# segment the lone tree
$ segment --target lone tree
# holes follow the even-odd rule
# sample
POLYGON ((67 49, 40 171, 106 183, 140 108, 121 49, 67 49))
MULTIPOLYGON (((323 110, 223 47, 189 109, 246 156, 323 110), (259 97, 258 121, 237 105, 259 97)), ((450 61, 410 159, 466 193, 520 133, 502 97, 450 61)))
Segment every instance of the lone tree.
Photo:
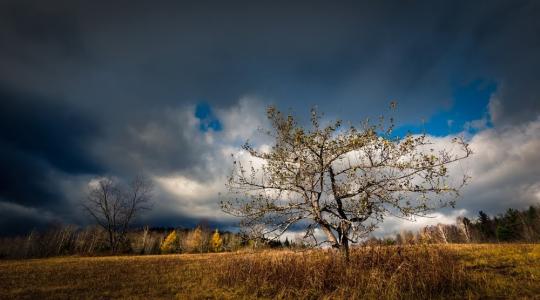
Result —
POLYGON ((453 138, 454 151, 433 149, 433 145, 425 134, 416 136, 409 134, 404 137, 392 135, 393 119, 386 126, 383 117, 375 126, 366 121, 358 127, 342 128, 342 122, 338 120, 322 127, 320 115, 313 109, 311 115, 311 128, 305 129, 290 115, 286 116, 273 107, 268 107, 267 114, 273 128, 266 132, 276 143, 268 150, 258 150, 247 142, 243 147, 253 158, 247 164, 234 160, 234 167, 228 182, 229 197, 221 201, 222 209, 226 212, 242 218, 241 226, 262 226, 266 229, 261 233, 261 238, 277 238, 293 226, 306 229, 306 237, 314 238, 315 244, 329 243, 333 247, 340 249, 348 259, 349 243, 355 243, 375 229, 385 216, 390 215, 409 219, 418 216, 423 216, 437 208, 449 205, 453 206, 460 189, 468 179, 466 175, 456 183, 449 179, 448 165, 468 157, 472 153, 467 143, 461 138, 453 138), (315 229, 321 229, 327 239, 320 242, 316 240, 315 229))
POLYGON ((151 193, 153 187, 150 181, 140 176, 134 179, 127 185, 123 186, 111 178, 102 178, 91 183, 87 198, 82 205, 88 214, 93 217, 97 224, 107 232, 108 241, 111 252, 116 253, 125 240, 126 234, 129 227, 132 222, 142 211, 150 209, 151 193))

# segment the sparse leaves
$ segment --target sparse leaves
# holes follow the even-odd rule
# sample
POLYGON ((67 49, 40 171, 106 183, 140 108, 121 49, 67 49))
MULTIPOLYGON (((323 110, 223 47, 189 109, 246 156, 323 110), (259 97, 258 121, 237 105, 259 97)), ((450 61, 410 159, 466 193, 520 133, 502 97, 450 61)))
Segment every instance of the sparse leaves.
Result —
POLYGON ((348 249, 348 242, 356 242, 374 229, 389 214, 405 218, 425 214, 440 206, 453 205, 453 199, 458 196, 459 190, 468 181, 466 176, 458 186, 449 181, 448 165, 470 156, 472 152, 463 138, 456 138, 452 141, 460 151, 451 152, 445 149, 438 152, 431 150, 432 144, 425 134, 416 136, 408 135, 402 138, 393 135, 393 118, 388 125, 382 117, 376 126, 366 121, 359 127, 341 128, 342 121, 331 122, 322 127, 319 114, 314 108, 311 112, 311 128, 307 129, 300 126, 291 115, 285 116, 274 107, 270 107, 267 112, 273 128, 270 134, 276 140, 270 151, 259 151, 247 142, 243 147, 254 158, 264 162, 258 169, 251 163, 234 162, 234 168, 228 182, 231 199, 222 201, 222 210, 243 218, 242 223, 246 226, 264 225, 264 229, 260 234, 267 238, 276 238, 293 226, 305 227, 309 235, 316 227, 326 234, 328 243, 336 247, 348 249))

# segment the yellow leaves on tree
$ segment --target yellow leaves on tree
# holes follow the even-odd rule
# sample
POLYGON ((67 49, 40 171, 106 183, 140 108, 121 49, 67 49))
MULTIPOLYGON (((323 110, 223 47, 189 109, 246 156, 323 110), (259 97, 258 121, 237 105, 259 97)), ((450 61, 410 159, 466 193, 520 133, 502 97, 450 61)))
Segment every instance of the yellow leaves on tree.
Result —
POLYGON ((212 236, 211 243, 212 251, 215 252, 220 252, 222 249, 223 240, 222 239, 217 228, 212 236))
POLYGON ((203 248, 203 233, 201 228, 197 226, 193 231, 189 233, 186 242, 186 246, 189 251, 194 252, 201 252, 203 251, 202 246, 203 248))
POLYGON ((178 248, 179 241, 178 236, 176 232, 176 230, 173 230, 165 239, 162 243, 160 249, 162 253, 172 253, 177 252, 178 248))

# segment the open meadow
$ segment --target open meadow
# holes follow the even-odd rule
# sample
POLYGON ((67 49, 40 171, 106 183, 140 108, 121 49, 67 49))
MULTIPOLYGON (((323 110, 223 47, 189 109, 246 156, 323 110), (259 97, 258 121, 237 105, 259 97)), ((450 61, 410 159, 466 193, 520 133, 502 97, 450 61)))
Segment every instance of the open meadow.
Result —
POLYGON ((0 299, 111 299, 118 298, 141 299, 231 299, 276 298, 299 299, 442 298, 538 298, 540 294, 540 245, 514 244, 484 244, 486 245, 396 246, 367 247, 353 250, 348 265, 340 256, 325 250, 315 250, 300 252, 277 250, 257 252, 98 257, 69 257, 23 260, 0 260, 0 299))

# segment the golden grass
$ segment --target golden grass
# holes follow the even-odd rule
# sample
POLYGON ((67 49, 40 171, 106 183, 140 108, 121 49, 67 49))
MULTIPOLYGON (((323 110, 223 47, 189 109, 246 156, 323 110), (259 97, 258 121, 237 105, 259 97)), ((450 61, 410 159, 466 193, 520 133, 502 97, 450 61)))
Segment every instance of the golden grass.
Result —
POLYGON ((254 253, 227 253, 217 254, 103 257, 69 257, 45 259, 0 261, 0 299, 98 299, 119 298, 142 299, 234 299, 273 298, 306 299, 336 299, 457 298, 533 298, 540 294, 540 245, 510 245, 464 245, 389 247, 364 248, 353 251, 349 268, 341 258, 325 251, 312 251, 296 253, 288 251, 270 251, 254 253))
POLYGON ((436 246, 412 247, 370 247, 352 250, 349 263, 340 256, 328 251, 314 251, 298 254, 262 255, 248 255, 232 258, 230 262, 224 265, 219 275, 221 284, 243 288, 246 292, 255 291, 254 295, 259 297, 295 299, 334 298, 348 299, 383 298, 389 299, 406 297, 411 298, 432 298, 443 294, 448 295, 463 289, 464 276, 463 269, 454 253, 436 246))
POLYGON ((464 265, 465 271, 476 288, 469 291, 469 295, 475 297, 482 296, 482 298, 518 298, 522 299, 529 298, 540 299, 540 245, 524 244, 497 244, 493 245, 470 245, 450 246, 454 251, 460 255, 460 262, 464 265))

